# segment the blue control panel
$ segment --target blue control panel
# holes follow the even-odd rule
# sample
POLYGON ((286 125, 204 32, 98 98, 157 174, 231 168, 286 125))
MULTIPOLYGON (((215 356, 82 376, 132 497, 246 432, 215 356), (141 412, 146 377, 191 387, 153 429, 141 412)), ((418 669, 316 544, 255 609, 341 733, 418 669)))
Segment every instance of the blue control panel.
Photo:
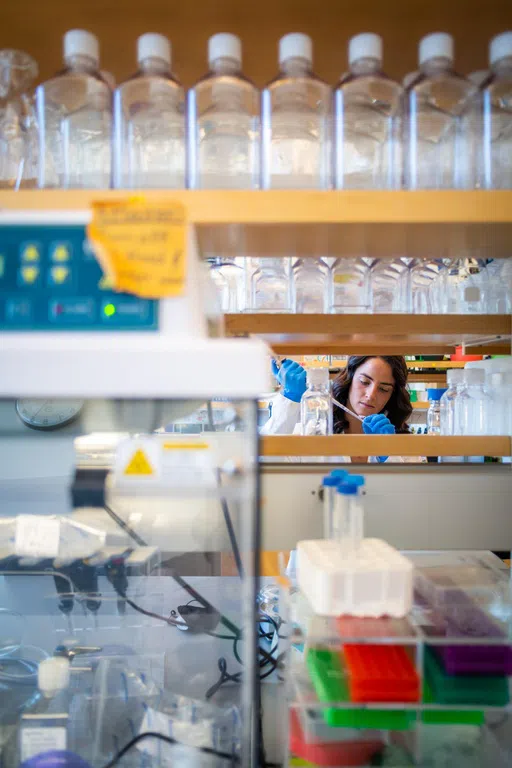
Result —
POLYGON ((155 330, 158 326, 158 302, 112 291, 89 245, 84 226, 72 225, 1 225, 0 226, 0 331, 54 331, 155 330))

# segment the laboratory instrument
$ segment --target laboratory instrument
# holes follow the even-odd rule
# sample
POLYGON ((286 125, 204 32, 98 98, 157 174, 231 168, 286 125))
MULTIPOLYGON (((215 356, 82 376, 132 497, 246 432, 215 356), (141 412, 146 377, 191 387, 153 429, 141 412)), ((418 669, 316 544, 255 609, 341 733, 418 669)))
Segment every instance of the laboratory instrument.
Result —
POLYGON ((88 211, 75 214, 73 222, 47 210, 42 215, 24 212, 0 215, 0 232, 12 278, 1 297, 2 306, 11 308, 2 315, 0 406, 0 483, 2 502, 0 521, 0 684, 11 706, 0 706, 0 761, 5 768, 15 768, 24 760, 40 764, 65 751, 78 763, 101 768, 128 749, 127 760, 159 766, 170 761, 204 766, 233 757, 243 765, 256 764, 258 724, 258 676, 274 672, 277 655, 257 639, 259 622, 257 563, 258 554, 257 396, 269 388, 266 346, 261 342, 211 338, 197 269, 194 230, 187 229, 187 255, 183 297, 149 301, 105 287, 86 230, 88 211), (205 403, 215 412, 215 396, 231 403, 235 429, 226 430, 212 417, 209 431, 199 435, 176 434, 165 429, 205 403), (15 270, 28 263, 37 265, 40 278, 34 282, 18 282, 15 270), (51 272, 56 265, 67 268, 68 282, 54 284, 51 272))

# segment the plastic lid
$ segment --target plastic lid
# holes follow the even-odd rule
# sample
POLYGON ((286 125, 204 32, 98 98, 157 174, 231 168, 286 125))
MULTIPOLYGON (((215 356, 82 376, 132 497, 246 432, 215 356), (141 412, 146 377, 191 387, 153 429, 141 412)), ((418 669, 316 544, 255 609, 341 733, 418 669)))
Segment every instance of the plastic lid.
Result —
POLYGON ((137 40, 137 60, 139 64, 148 58, 157 58, 165 61, 171 67, 171 45, 169 40, 165 36, 155 33, 147 33, 140 36, 137 40))
POLYGON ((220 58, 229 58, 235 60, 241 67, 242 61, 242 46, 240 38, 235 35, 227 33, 218 33, 209 38, 208 45, 208 61, 210 65, 216 60, 220 58))
POLYGON ((427 388, 427 394, 428 400, 433 401, 439 401, 444 393, 447 391, 446 388, 427 388))
POLYGON ((447 381, 449 385, 456 385, 463 382, 464 376, 464 369, 449 369, 447 372, 447 381))
POLYGON ((363 58, 372 58, 377 59, 382 63, 383 51, 383 44, 382 39, 379 35, 371 33, 361 33, 349 39, 348 52, 349 65, 357 60, 363 58))
POLYGON ((366 482, 364 476, 360 475, 349 475, 349 482, 358 486, 359 487, 364 486, 366 482))
POLYGON ((70 674, 69 671, 70 667, 70 663, 68 659, 63 657, 49 657, 38 664, 38 688, 46 698, 51 698, 61 691, 68 687, 70 674))
POLYGON ((337 488, 337 493, 344 495, 357 495, 358 491, 358 485, 347 480, 340 483, 337 488))
POLYGON ((329 382, 329 368, 308 368, 307 371, 307 380, 308 386, 327 386, 329 382))
POLYGON ((99 43, 97 37, 88 31, 75 29, 67 31, 64 36, 63 51, 64 49, 64 60, 77 55, 86 56, 94 60, 97 66, 99 63, 99 43))
POLYGON ((311 65, 313 58, 312 41, 310 37, 301 33, 290 33, 281 38, 279 42, 279 63, 281 64, 291 58, 301 58, 306 59, 311 65))
POLYGON ((419 63, 420 65, 432 58, 447 58, 453 61, 454 57, 454 44, 453 37, 446 33, 434 33, 426 36, 421 39, 419 45, 419 63))
POLYGON ((485 383, 485 370, 481 368, 470 368, 468 369, 464 369, 464 380, 467 385, 477 385, 485 383))
POLYGON ((349 473, 345 470, 338 469, 340 470, 334 470, 327 476, 323 477, 322 483, 324 486, 331 487, 337 486, 340 482, 344 481, 345 478, 349 476, 349 473))
POLYGON ((491 39, 489 46, 489 61, 491 66, 503 58, 512 56, 512 31, 508 31, 500 34, 491 39))

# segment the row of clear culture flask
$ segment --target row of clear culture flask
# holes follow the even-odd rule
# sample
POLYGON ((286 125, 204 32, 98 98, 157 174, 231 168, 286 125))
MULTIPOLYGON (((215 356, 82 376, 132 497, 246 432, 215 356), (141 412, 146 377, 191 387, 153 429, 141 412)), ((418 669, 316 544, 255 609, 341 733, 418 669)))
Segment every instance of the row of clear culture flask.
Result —
POLYGON ((367 258, 307 258, 299 259, 270 257, 225 259, 217 257, 210 259, 211 274, 218 289, 223 312, 342 313, 348 314, 373 313, 458 314, 507 314, 512 312, 512 259, 483 260, 467 258, 427 260, 406 258, 390 260, 374 260, 367 258))
MULTIPOLYGON (((166 37, 156 34, 143 34, 137 41, 138 72, 113 91, 100 70, 98 38, 84 30, 72 30, 64 36, 65 70, 36 89, 35 107, 31 110, 29 97, 21 100, 19 81, 27 88, 27 76, 7 84, 13 106, 1 164, 0 185, 15 187, 143 188, 308 189, 385 189, 512 188, 511 137, 512 31, 497 36, 490 42, 489 71, 479 85, 454 71, 454 39, 446 33, 428 34, 419 44, 419 70, 406 76, 405 87, 383 74, 383 39, 367 32, 351 38, 348 45, 349 70, 334 89, 314 74, 312 41, 308 36, 294 32, 279 41, 279 73, 261 93, 242 71, 242 45, 236 35, 216 34, 208 42, 209 71, 188 93, 172 73, 171 45, 166 37)), ((7 73, 17 71, 11 60, 7 73)))

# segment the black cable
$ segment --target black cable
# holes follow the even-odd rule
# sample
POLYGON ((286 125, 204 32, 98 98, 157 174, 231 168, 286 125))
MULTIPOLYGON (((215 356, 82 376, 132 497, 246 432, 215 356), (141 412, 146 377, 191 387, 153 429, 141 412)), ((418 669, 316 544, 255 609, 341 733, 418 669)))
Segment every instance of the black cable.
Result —
POLYGON ((104 503, 104 509, 113 520, 140 546, 145 547, 149 545, 112 509, 108 504, 104 503))
MULTIPOLYGON (((149 731, 137 735, 133 738, 120 750, 114 756, 103 768, 113 768, 136 744, 145 739, 150 738, 154 738, 165 742, 171 745, 181 745, 182 743, 173 738, 158 732, 153 731, 149 731)), ((209 747, 201 746, 190 747, 190 748, 223 759, 228 760, 233 763, 239 763, 239 758, 235 755, 219 751, 209 747)), ((189 746, 184 744, 182 746, 189 746)))

